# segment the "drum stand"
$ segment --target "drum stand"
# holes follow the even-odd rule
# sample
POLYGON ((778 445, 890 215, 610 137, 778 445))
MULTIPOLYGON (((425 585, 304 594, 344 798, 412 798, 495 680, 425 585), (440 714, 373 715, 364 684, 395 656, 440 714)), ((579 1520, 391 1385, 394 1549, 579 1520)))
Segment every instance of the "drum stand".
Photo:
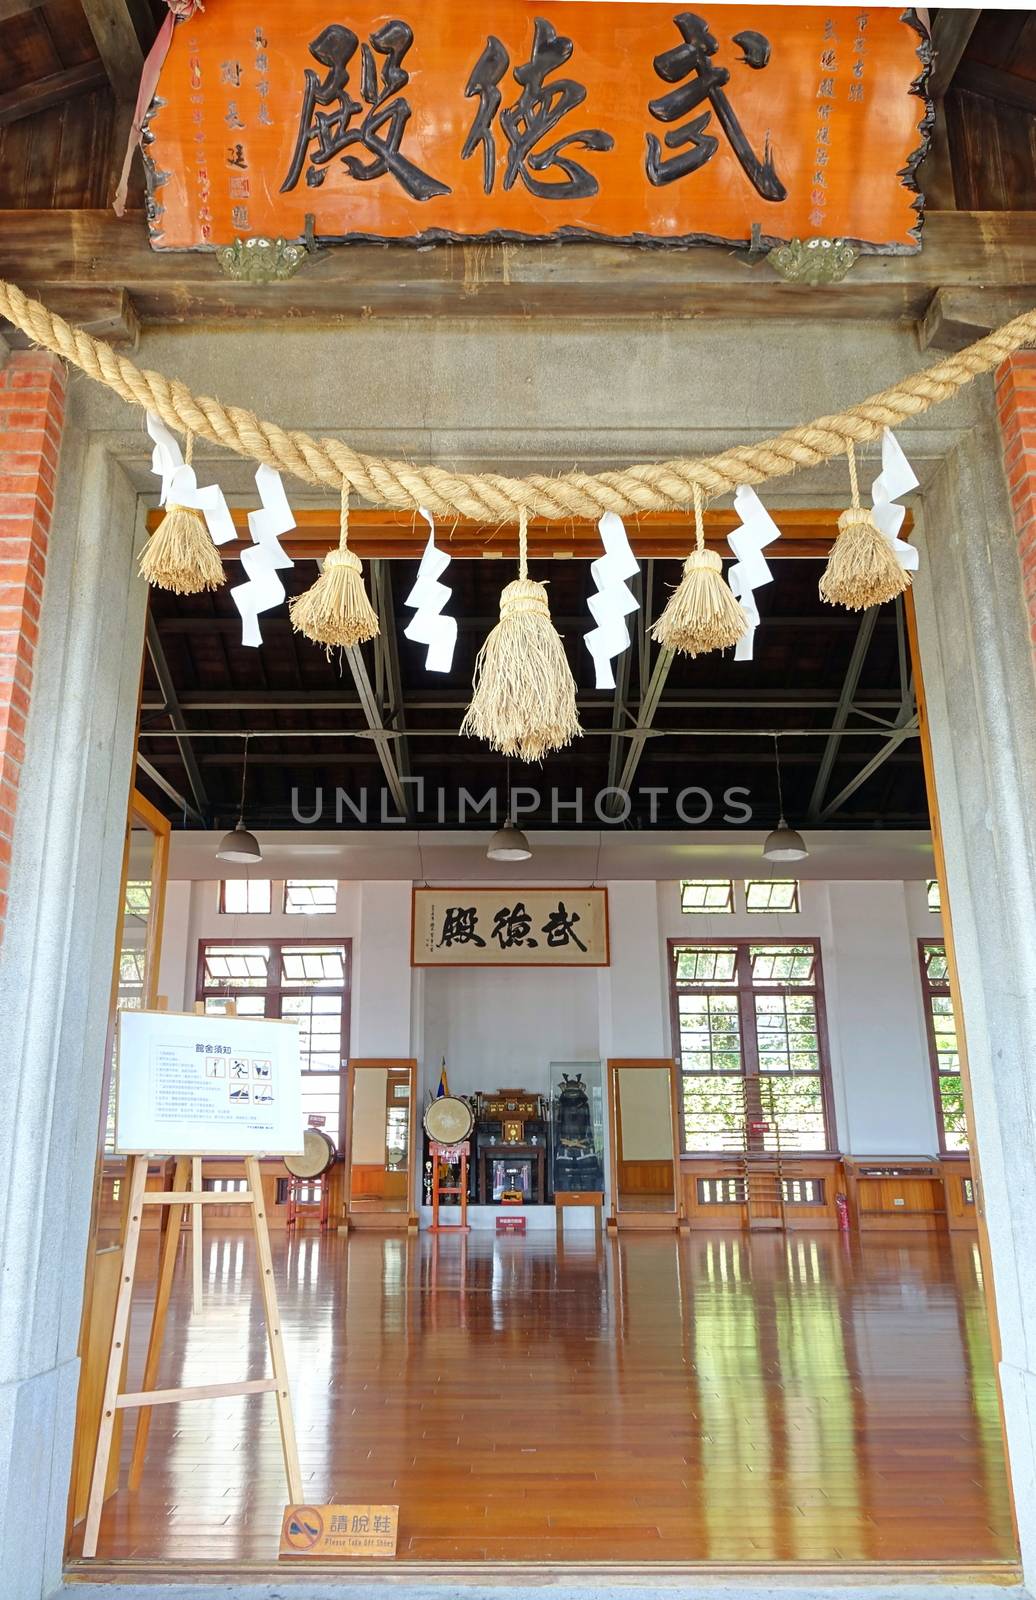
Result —
POLYGON ((286 1227, 293 1230, 298 1224, 300 1215, 304 1218, 307 1213, 319 1210, 319 1226, 321 1231, 325 1231, 329 1226, 330 1214, 330 1187, 328 1181, 328 1171, 315 1178, 300 1178, 293 1175, 289 1177, 288 1184, 286 1227), (299 1201, 298 1192, 301 1187, 319 1185, 320 1197, 318 1201, 299 1201))
POLYGON ((433 1214, 430 1232, 469 1232, 471 1227, 467 1224, 468 1187, 468 1166, 470 1151, 470 1140, 454 1146, 448 1146, 430 1140, 430 1149, 433 1165, 432 1210, 433 1214), (460 1218, 459 1223, 441 1224, 439 1220, 440 1198, 444 1195, 458 1195, 460 1218), (442 1185, 441 1180, 441 1167, 445 1164, 453 1165, 459 1161, 460 1167, 459 1185, 442 1185))

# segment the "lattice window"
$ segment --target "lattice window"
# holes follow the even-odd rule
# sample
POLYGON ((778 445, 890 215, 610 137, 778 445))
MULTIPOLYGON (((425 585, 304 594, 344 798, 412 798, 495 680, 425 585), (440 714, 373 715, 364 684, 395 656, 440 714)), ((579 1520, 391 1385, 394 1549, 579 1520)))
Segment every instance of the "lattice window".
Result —
POLYGON ((226 914, 257 914, 270 913, 272 906, 272 881, 265 879, 242 879, 221 880, 219 892, 219 911, 226 914))
POLYGON ((818 949, 812 941, 740 941, 672 944, 673 1017, 681 1066, 684 1147, 688 1152, 707 1153, 728 1150, 822 1150, 834 1147, 828 1107, 828 1073, 821 1019, 822 996, 818 949))
POLYGON ((217 1177, 203 1178, 202 1183, 203 1190, 216 1193, 242 1193, 248 1190, 248 1179, 243 1177, 217 1177))
POLYGON ((699 1205, 734 1204, 744 1204, 746 1197, 746 1186, 744 1177, 730 1176, 729 1177, 697 1178, 697 1197, 699 1205))
POLYGON ((733 879, 703 879, 699 880, 682 880, 681 885, 681 909, 686 914, 724 914, 734 912, 734 894, 733 879))
POLYGON ((782 1182, 783 1197, 785 1204, 820 1206, 825 1205, 825 1184, 822 1178, 784 1178, 782 1182))
POLYGON ((972 1177, 962 1177, 961 1180, 962 1195, 964 1206, 973 1206, 975 1202, 974 1183, 972 1177))
POLYGON ((312 940, 202 942, 200 950, 198 995, 209 1014, 226 1014, 234 1007, 238 1015, 298 1020, 302 1070, 302 1105, 304 1120, 314 1113, 323 1117, 336 1142, 341 1142, 343 1060, 347 1053, 350 976, 350 944, 312 940))
POLYGON ((928 908, 931 913, 941 913, 941 889, 937 879, 933 879, 926 882, 928 908))
POLYGON ((930 1056, 942 1148, 947 1151, 966 1151, 969 1145, 956 1018, 950 989, 948 962, 944 943, 920 941, 921 970, 930 1056))
POLYGON ((799 881, 795 879, 745 880, 746 911, 750 913, 782 913, 795 914, 800 911, 799 881))
POLYGON ((308 915, 333 913, 337 907, 338 880, 292 880, 285 880, 283 909, 286 914, 297 914, 308 915))

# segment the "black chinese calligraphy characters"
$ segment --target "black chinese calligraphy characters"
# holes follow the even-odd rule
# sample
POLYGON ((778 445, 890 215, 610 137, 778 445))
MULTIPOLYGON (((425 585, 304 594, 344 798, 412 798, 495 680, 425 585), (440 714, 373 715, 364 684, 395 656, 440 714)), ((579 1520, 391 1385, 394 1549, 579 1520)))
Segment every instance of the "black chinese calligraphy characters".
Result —
POLYGON ((451 948, 455 945, 472 944, 479 948, 485 948, 485 941, 477 932, 478 916, 476 907, 448 907, 444 913, 443 929, 437 948, 451 948))
POLYGON ((558 34, 549 21, 536 18, 530 60, 515 68, 512 75, 522 91, 512 104, 500 111, 503 96, 499 84, 510 62, 507 50, 498 37, 491 34, 469 77, 464 94, 469 98, 479 97, 479 104, 460 155, 467 160, 481 145, 483 160, 483 187, 486 194, 493 192, 497 165, 494 126, 497 116, 508 145, 502 188, 509 191, 519 178, 530 193, 542 199, 586 199, 598 194, 599 181, 587 167, 564 152, 573 148, 606 152, 614 147, 613 135, 594 127, 569 133, 543 148, 536 148, 586 97, 586 87, 571 78, 545 79, 569 61, 574 49, 572 39, 558 34), (555 170, 560 176, 546 177, 555 170))
POLYGON ((559 901, 557 910, 549 913, 547 920, 541 931, 545 934, 548 948, 562 948, 573 942, 585 955, 587 947, 574 931, 575 924, 581 920, 578 911, 569 914, 563 901, 559 901))
MULTIPOLYGON (((775 169, 767 134, 762 160, 756 154, 724 90, 730 79, 730 71, 712 62, 719 46, 702 16, 683 11, 673 18, 683 42, 654 57, 654 70, 659 79, 679 86, 649 102, 649 112, 659 123, 682 123, 664 135, 665 149, 681 152, 666 158, 656 135, 647 133, 646 173, 652 186, 664 186, 702 168, 717 152, 720 140, 707 129, 713 112, 748 179, 762 198, 776 202, 784 200, 788 194, 775 169), (706 102, 707 110, 685 122, 680 121, 706 102)), ((755 72, 766 68, 770 58, 770 42, 759 32, 745 30, 732 37, 742 51, 741 62, 755 72)))
POLYGON ((494 924, 491 935, 498 940, 501 950, 506 950, 516 945, 534 948, 538 945, 537 939, 531 936, 532 920, 523 902, 515 902, 514 908, 504 906, 494 915, 494 924))
POLYGON ((356 34, 346 26, 331 23, 309 45, 311 55, 329 70, 323 79, 311 68, 306 69, 298 133, 290 168, 281 188, 282 193, 295 188, 304 167, 307 186, 320 188, 326 177, 328 164, 338 155, 352 178, 365 183, 389 174, 411 198, 422 202, 451 192, 449 187, 422 170, 402 154, 401 143, 412 112, 409 102, 402 93, 410 78, 402 63, 413 42, 413 30, 404 22, 392 19, 370 35, 369 41, 360 45, 360 101, 349 94, 349 65, 360 43, 356 34), (346 152, 357 146, 372 158, 368 161, 346 152), (384 57, 379 70, 377 56, 384 57))

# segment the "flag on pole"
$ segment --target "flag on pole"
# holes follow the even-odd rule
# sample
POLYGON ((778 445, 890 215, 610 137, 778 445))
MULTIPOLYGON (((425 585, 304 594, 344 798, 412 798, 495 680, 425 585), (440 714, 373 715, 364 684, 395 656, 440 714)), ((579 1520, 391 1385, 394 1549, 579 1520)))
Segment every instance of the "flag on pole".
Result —
POLYGON ((436 1093, 436 1098, 448 1096, 450 1094, 446 1068, 445 1055, 442 1059, 440 1079, 436 1093))

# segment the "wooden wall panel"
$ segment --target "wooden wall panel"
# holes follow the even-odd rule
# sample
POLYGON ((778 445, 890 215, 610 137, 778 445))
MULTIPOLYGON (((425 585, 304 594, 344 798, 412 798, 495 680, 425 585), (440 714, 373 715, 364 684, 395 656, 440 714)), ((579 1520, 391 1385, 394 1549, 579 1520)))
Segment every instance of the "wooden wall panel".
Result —
POLYGON ((941 1172, 944 1189, 947 1224, 951 1231, 978 1232, 978 1214, 971 1159, 955 1157, 941 1161, 941 1172))

